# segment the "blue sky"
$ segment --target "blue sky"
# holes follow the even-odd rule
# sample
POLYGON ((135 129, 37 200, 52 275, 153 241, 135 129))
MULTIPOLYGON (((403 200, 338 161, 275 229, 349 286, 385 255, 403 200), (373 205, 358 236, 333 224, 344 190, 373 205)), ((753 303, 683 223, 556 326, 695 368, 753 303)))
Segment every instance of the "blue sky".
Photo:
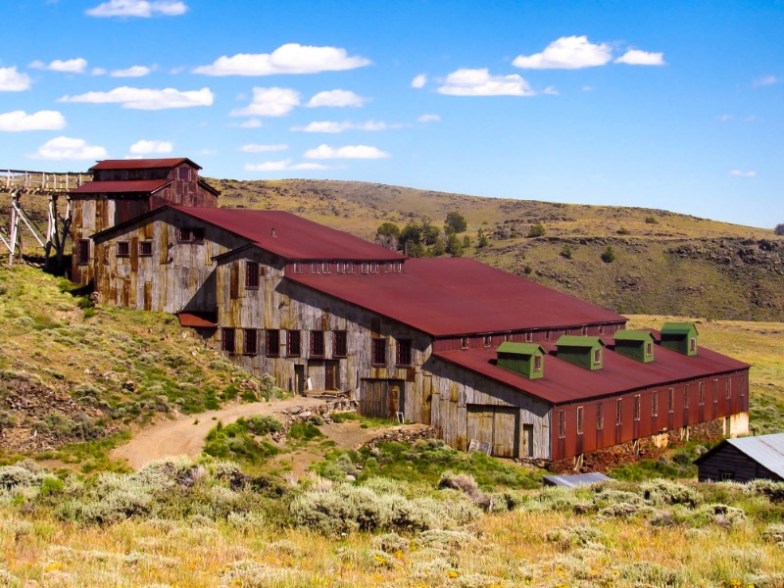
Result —
POLYGON ((771 227, 784 219, 784 1, 459 1, 422 1, 60 0, 8 0, 3 3, 3 37, 0 47, 0 168, 82 172, 100 158, 190 156, 208 176, 234 179, 321 178, 368 181, 471 194, 565 202, 655 207, 744 224, 771 227))

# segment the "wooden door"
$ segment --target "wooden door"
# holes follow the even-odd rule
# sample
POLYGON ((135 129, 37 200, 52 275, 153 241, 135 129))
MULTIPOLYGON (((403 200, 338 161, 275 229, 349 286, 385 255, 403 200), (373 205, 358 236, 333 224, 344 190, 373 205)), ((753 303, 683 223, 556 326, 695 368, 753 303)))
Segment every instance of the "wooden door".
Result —
POLYGON ((519 449, 518 428, 519 409, 508 407, 496 407, 494 411, 493 426, 493 455, 501 457, 517 457, 519 449))
POLYGON ((325 384, 324 386, 326 390, 340 390, 339 365, 339 361, 325 361, 325 384))
POLYGON ((534 458, 533 424, 524 424, 522 428, 521 446, 520 453, 520 457, 534 458))

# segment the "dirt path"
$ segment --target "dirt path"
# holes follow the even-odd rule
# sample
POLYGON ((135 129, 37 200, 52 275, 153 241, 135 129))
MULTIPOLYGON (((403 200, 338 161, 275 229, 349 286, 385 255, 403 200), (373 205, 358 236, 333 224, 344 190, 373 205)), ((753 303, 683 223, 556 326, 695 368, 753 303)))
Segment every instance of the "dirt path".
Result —
POLYGON ((163 458, 183 455, 194 457, 201 453, 207 433, 220 421, 225 425, 235 422, 238 418, 256 415, 271 415, 280 414, 289 409, 296 407, 312 408, 324 404, 323 400, 299 396, 282 400, 232 405, 221 409, 193 415, 183 415, 172 420, 165 421, 152 425, 136 434, 133 439, 126 444, 115 448, 110 454, 113 459, 125 459, 132 468, 138 469, 149 463, 163 458))

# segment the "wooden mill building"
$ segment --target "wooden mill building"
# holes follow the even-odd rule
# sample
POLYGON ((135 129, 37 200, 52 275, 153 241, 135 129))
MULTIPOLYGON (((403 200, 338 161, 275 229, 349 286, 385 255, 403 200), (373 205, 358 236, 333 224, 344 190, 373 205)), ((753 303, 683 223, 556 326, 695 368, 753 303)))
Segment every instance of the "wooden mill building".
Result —
MULTIPOLYGON (((177 314, 183 326, 196 328, 202 336, 250 372, 272 374, 278 386, 302 393, 307 386, 353 393, 365 415, 393 416, 430 424, 444 440, 461 449, 473 442, 485 444, 495 455, 544 460, 557 460, 719 419, 727 435, 746 431, 748 424, 748 365, 701 347, 694 325, 673 323, 658 331, 627 331, 623 316, 480 263, 462 258, 410 259, 382 247, 285 212, 214 208, 215 193, 204 187, 202 207, 152 194, 125 198, 147 200, 136 215, 115 216, 91 237, 86 258, 76 259, 84 284, 89 276, 104 302, 177 314)), ((105 183, 131 181, 120 174, 117 180, 99 179, 101 189, 82 187, 85 195, 127 194, 105 183)), ((82 216, 81 234, 99 224, 82 216)), ((183 165, 196 169, 190 160, 165 160, 183 165)), ((191 175, 191 184, 201 191, 202 182, 191 175)), ((143 160, 132 164, 138 173, 145 169, 143 160)))

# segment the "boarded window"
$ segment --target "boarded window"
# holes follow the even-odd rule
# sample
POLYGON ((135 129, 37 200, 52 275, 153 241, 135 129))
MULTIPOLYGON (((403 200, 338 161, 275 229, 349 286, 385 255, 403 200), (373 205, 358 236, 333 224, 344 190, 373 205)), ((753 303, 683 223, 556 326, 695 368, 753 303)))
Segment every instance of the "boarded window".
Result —
POLYGON ((130 243, 127 241, 118 241, 117 244, 117 257, 130 257, 130 243))
POLYGON ((288 330, 287 333, 287 356, 301 356, 301 332, 298 330, 288 330))
POLYGON ((245 261, 245 285, 246 289, 258 289, 260 281, 259 279, 260 273, 260 267, 258 262, 250 261, 245 261))
POLYGON ((151 257, 153 254, 153 241, 139 241, 139 257, 151 257))
POLYGON ((616 402, 616 425, 621 425, 622 423, 622 406, 623 400, 619 398, 616 402))
POLYGON ((689 386, 688 384, 684 386, 683 404, 684 408, 689 408, 689 386))
POLYGON ((222 328, 222 350, 227 353, 234 354, 236 350, 235 344, 236 342, 236 333, 234 328, 222 328))
POLYGON ((647 343, 646 344, 646 355, 649 356, 653 354, 653 344, 649 342, 647 343))
POLYGON ((180 180, 190 180, 190 168, 188 167, 183 166, 178 169, 178 176, 180 180))
POLYGON ((694 337, 690 338, 689 346, 689 350, 692 352, 695 352, 696 350, 697 343, 696 338, 692 338, 694 337))
POLYGON ((266 355, 270 357, 278 357, 280 354, 280 331, 276 329, 268 329, 266 332, 266 342, 265 340, 266 355))
POLYGON ((371 359, 372 364, 377 365, 386 365, 386 339, 380 338, 376 338, 372 340, 371 359))
POLYGON ((658 416, 658 392, 653 392, 652 395, 652 416, 658 416))
POLYGON ((397 341, 396 356, 396 364, 402 366, 407 366, 412 364, 411 341, 408 339, 400 339, 397 341))
POLYGON ((237 263, 231 263, 229 270, 229 278, 230 282, 229 287, 229 295, 232 300, 239 298, 239 272, 238 268, 237 263))
POLYGON ((534 355, 534 371, 541 371, 542 367, 542 356, 538 355, 534 355))
POLYGON ((256 329, 244 329, 243 349, 244 355, 257 355, 258 339, 258 334, 256 329))
POLYGON ((726 380, 725 387, 726 399, 731 399, 731 381, 729 378, 726 380))
POLYGON ((565 411, 558 411, 558 434, 559 438, 564 438, 566 434, 565 415, 565 411))
POLYGON ((640 419, 640 411, 641 399, 640 395, 636 395, 634 398, 634 410, 633 417, 635 421, 639 421, 640 419))
POLYGON ((79 265, 85 265, 89 263, 90 247, 90 239, 80 239, 77 244, 77 257, 79 265))
POLYGON ((704 404, 704 382, 699 382, 698 399, 698 404, 701 406, 705 405, 704 404))
POLYGON ((324 357, 325 353, 324 335, 324 331, 318 330, 310 331, 310 357, 324 357))
POLYGON ((603 430, 604 424, 604 404, 600 403, 597 405, 596 422, 596 426, 597 430, 603 430))
POLYGON ((674 413, 674 401, 675 395, 674 388, 669 388, 668 391, 668 412, 672 413, 673 411, 674 413))
POLYGON ((333 357, 347 357, 347 332, 344 330, 333 331, 333 357))
POLYGON ((584 407, 580 406, 576 408, 577 428, 577 434, 583 434, 583 423, 584 407))

